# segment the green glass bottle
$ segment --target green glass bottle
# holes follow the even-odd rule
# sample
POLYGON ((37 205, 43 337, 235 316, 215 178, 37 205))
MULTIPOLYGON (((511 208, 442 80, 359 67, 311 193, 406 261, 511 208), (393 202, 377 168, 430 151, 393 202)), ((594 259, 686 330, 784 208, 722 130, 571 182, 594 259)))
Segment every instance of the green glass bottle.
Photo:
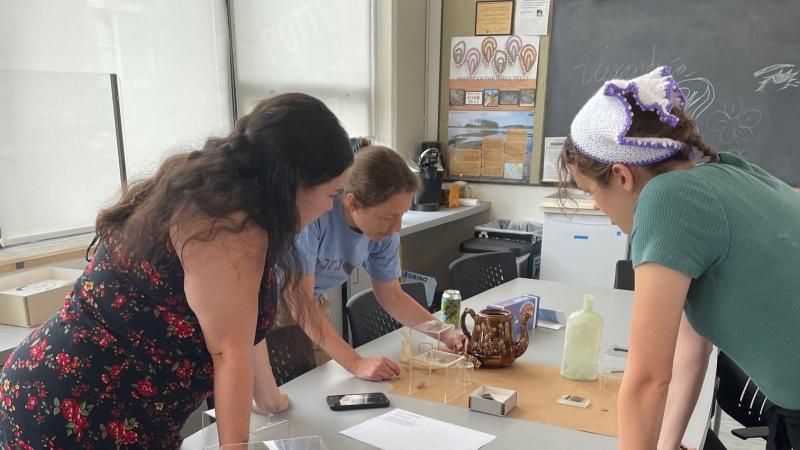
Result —
POLYGON ((597 380, 597 363, 601 342, 603 326, 603 320, 601 316, 592 310, 595 300, 594 294, 585 294, 583 298, 583 310, 572 312, 567 321, 563 353, 562 357, 561 374, 565 378, 573 380, 597 380))

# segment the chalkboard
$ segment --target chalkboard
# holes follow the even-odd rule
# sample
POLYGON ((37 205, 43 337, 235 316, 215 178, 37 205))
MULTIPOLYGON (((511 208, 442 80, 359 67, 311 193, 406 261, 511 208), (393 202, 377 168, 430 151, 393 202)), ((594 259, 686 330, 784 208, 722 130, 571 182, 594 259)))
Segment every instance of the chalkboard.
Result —
POLYGON ((792 185, 800 185, 800 23, 800 0, 669 0, 554 0, 544 133, 545 137, 566 136, 573 116, 587 99, 608 79, 634 77, 663 64, 668 65, 688 100, 688 111, 695 116, 704 140, 718 150, 736 153, 792 185))

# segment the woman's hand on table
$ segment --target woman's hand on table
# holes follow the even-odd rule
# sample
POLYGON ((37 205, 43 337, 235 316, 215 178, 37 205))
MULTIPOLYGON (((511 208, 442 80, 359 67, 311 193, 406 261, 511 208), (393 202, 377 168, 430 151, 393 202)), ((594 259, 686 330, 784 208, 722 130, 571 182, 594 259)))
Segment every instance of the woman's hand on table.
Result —
POLYGON ((275 398, 271 398, 264 402, 256 402, 254 398, 252 405, 252 411, 262 415, 267 415, 281 412, 287 409, 289 405, 289 396, 279 391, 275 398))
POLYGON ((370 381, 381 381, 390 379, 400 375, 400 366, 389 358, 379 356, 374 357, 361 357, 355 361, 349 371, 359 378, 370 381))
POLYGON ((459 330, 453 328, 445 332, 445 333, 442 337, 442 342, 447 346, 449 350, 456 352, 461 352, 466 349, 467 345, 467 339, 465 335, 459 330))

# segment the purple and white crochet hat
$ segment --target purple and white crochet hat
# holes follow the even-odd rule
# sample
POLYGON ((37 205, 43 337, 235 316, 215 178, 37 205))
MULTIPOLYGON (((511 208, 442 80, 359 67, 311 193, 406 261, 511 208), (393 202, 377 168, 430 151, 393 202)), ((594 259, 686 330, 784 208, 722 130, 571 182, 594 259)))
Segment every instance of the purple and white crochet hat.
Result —
POLYGON ((678 141, 666 138, 648 137, 626 137, 634 119, 631 106, 625 98, 625 94, 631 94, 638 106, 644 111, 656 111, 661 122, 675 128, 679 118, 671 113, 676 104, 681 106, 685 105, 685 98, 670 74, 667 66, 662 66, 649 73, 630 80, 613 80, 606 82, 602 88, 588 100, 575 117, 571 125, 571 137, 578 150, 591 159, 608 164, 621 163, 636 165, 646 165, 665 160, 676 153, 685 149, 686 145, 678 141))

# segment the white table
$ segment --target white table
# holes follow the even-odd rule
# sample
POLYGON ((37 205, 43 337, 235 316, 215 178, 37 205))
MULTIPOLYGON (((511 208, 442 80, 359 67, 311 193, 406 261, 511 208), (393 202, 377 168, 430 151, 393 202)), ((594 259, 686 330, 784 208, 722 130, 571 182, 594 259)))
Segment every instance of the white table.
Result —
MULTIPOLYGON (((291 436, 320 435, 329 449, 366 449, 372 447, 339 434, 344 429, 386 412, 386 409, 334 412, 329 410, 325 403, 325 396, 332 394, 382 391, 389 395, 393 407, 401 408, 434 418, 495 435, 497 439, 486 447, 495 449, 532 448, 562 450, 587 449, 617 449, 617 439, 518 419, 504 418, 472 412, 463 407, 446 405, 390 394, 388 383, 363 381, 351 375, 333 360, 280 387, 289 396, 291 404, 289 410, 279 415, 288 420, 288 431, 291 436)), ((477 310, 490 303, 527 293, 539 295, 542 300, 542 307, 559 309, 568 312, 580 309, 584 292, 596 294, 595 310, 604 317, 603 349, 615 344, 627 345, 632 302, 632 292, 603 288, 587 288, 564 283, 526 279, 516 279, 465 301, 465 305, 477 310)), ((555 366, 560 365, 564 331, 554 331, 540 328, 536 330, 527 351, 520 359, 555 366)), ((684 439, 685 444, 699 447, 704 437, 711 405, 716 359, 712 356, 700 397, 684 439)), ((386 355, 396 360, 400 346, 400 334, 394 331, 359 348, 361 355, 386 355)), ((185 440, 182 449, 201 449, 213 443, 215 433, 199 431, 185 440)))

